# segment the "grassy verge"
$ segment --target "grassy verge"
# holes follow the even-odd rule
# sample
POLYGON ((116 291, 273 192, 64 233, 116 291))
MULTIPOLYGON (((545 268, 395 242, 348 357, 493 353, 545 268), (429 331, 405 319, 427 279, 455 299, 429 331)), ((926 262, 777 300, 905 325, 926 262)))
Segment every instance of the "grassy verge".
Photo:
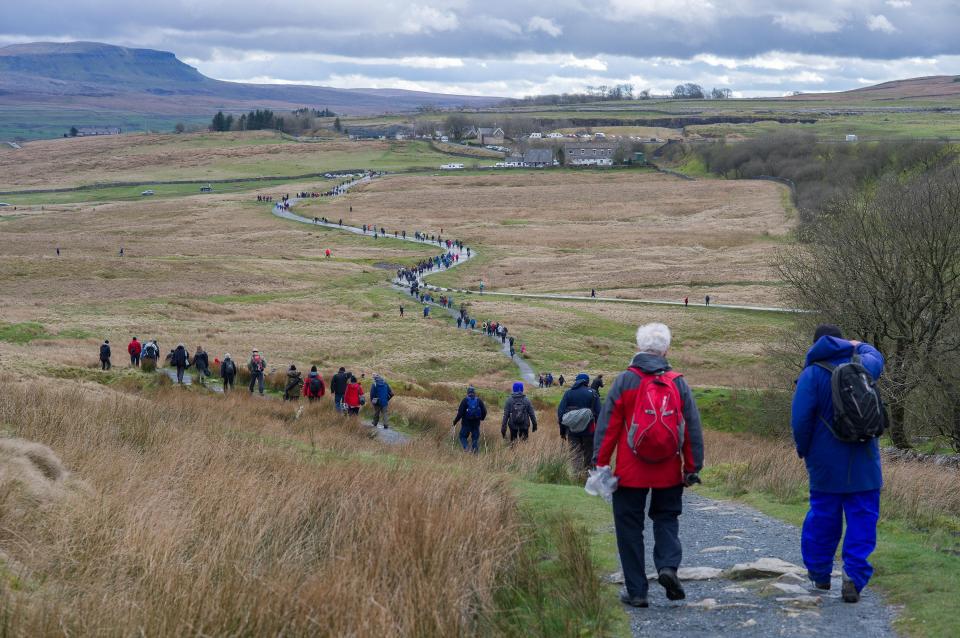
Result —
POLYGON ((629 635, 629 619, 623 612, 617 599, 617 588, 612 585, 600 585, 599 575, 615 572, 619 568, 610 506, 601 499, 588 496, 580 485, 561 485, 516 481, 514 485, 522 510, 528 518, 535 538, 533 546, 540 556, 535 570, 543 577, 541 587, 513 592, 513 613, 520 617, 539 617, 549 621, 540 623, 540 632, 528 635, 553 636, 578 636, 629 635))

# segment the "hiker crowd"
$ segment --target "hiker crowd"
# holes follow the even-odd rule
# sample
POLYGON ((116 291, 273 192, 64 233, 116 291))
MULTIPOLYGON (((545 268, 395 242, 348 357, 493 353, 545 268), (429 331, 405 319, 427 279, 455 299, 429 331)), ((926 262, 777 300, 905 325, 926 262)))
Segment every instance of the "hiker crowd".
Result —
MULTIPOLYGON (((325 382, 315 365, 311 367, 305 379, 294 363, 286 370, 286 381, 283 394, 283 400, 294 400, 301 396, 312 402, 326 396, 328 387, 333 397, 336 410, 345 414, 358 415, 361 407, 366 404, 366 394, 361 383, 354 374, 342 367, 330 377, 329 385, 325 382)), ((181 342, 165 356, 165 363, 175 370, 174 376, 178 384, 185 384, 185 371, 193 367, 198 382, 204 386, 207 378, 217 375, 221 379, 224 393, 234 390, 239 368, 230 353, 225 353, 223 359, 215 358, 211 363, 208 353, 200 346, 191 354, 181 342)), ((370 402, 374 410, 373 424, 388 427, 387 406, 394 395, 388 383, 379 374, 375 374, 369 390, 370 402)), ((147 361, 152 363, 151 369, 158 367, 160 360, 160 349, 157 339, 142 342, 134 335, 127 347, 131 366, 140 367, 147 361)), ((258 349, 253 349, 245 367, 250 377, 248 390, 252 395, 256 390, 262 397, 265 393, 265 378, 268 369, 266 359, 258 349)), ((109 340, 105 340, 98 351, 102 370, 110 370, 112 353, 109 340)), ((361 380, 366 376, 361 373, 361 380)))
MULTIPOLYGON (((649 607, 649 584, 644 543, 645 518, 653 522, 655 579, 671 601, 687 596, 678 574, 683 552, 678 532, 684 489, 699 483, 704 461, 704 440, 699 410, 688 382, 667 362, 672 336, 668 326, 655 323, 637 328, 636 353, 627 369, 615 378, 604 401, 599 394, 604 385, 602 375, 577 374, 571 387, 565 391, 555 413, 561 439, 567 440, 575 467, 582 472, 590 469, 587 490, 607 495, 612 502, 617 545, 624 576, 623 603, 637 607, 649 607)), ((878 440, 887 426, 887 415, 877 384, 884 367, 884 356, 870 344, 844 338, 840 328, 829 323, 818 326, 796 385, 792 410, 792 431, 797 454, 806 463, 809 479, 809 508, 801 533, 801 555, 813 588, 831 590, 834 558, 842 540, 841 600, 855 604, 874 573, 868 558, 876 547, 882 477, 878 440)), ((314 365, 305 377, 292 363, 287 371, 284 399, 320 400, 329 391, 339 412, 356 415, 366 401, 363 387, 355 375, 341 367, 327 383, 314 365)), ((537 412, 522 382, 515 382, 503 406, 499 433, 513 445, 522 443, 538 430, 537 412)), ((459 441, 464 451, 478 453, 482 424, 489 410, 472 385, 459 403, 452 427, 460 426, 459 441)), ((211 375, 208 354, 199 346, 192 356, 181 343, 166 356, 182 384, 184 370, 193 365, 201 379, 211 375)), ((374 411, 372 424, 387 427, 388 406, 394 394, 386 380, 375 374, 368 394, 374 411)), ((160 351, 157 340, 142 343, 134 337, 127 347, 131 365, 158 360, 160 351)), ((254 349, 246 366, 250 376, 249 391, 263 394, 266 359, 254 349)), ((238 368, 229 354, 214 360, 227 391, 233 388, 238 368)), ((100 347, 101 368, 110 370, 111 348, 107 340, 100 347)), ((503 327, 486 324, 488 334, 503 327)))

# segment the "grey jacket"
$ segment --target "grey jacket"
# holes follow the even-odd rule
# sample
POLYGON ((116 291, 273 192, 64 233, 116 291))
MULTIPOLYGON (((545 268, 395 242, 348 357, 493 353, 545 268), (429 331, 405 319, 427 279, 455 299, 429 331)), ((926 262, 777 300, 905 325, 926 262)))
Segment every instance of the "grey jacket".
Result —
POLYGON ((501 431, 505 432, 508 427, 514 430, 527 430, 531 425, 534 432, 537 428, 537 421, 535 411, 531 401, 521 392, 515 392, 505 401, 504 410, 501 427, 501 431), (518 428, 509 422, 512 403, 518 400, 523 400, 526 417, 526 424, 518 428))

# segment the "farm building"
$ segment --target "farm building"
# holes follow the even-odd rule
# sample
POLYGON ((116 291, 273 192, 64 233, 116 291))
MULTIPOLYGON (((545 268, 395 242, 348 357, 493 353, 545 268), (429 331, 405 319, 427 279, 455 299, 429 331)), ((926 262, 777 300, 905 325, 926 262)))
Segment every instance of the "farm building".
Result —
POLYGON ((117 135, 121 134, 121 129, 118 127, 77 127, 77 137, 108 135, 117 135))
POLYGON ((613 165, 613 158, 617 145, 609 143, 571 143, 564 145, 564 163, 568 166, 583 166, 588 165, 605 166, 609 166, 613 165))
POLYGON ((528 167, 544 167, 553 165, 553 150, 549 148, 528 149, 523 155, 523 164, 528 167))
POLYGON ((484 127, 479 127, 472 131, 470 137, 475 137, 481 145, 497 145, 502 144, 505 140, 505 135, 502 128, 484 127))

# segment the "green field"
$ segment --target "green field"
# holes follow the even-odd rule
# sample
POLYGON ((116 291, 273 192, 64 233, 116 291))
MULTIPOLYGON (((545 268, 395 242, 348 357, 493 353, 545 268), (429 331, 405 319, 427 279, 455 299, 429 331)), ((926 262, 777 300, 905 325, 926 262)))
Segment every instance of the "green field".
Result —
POLYGON ((177 116, 158 114, 31 107, 0 106, 0 140, 21 140, 48 139, 62 137, 74 126, 105 127, 119 127, 125 132, 173 132, 176 123, 182 123, 188 126, 205 126, 209 124, 210 117, 198 115, 189 115, 177 116))

